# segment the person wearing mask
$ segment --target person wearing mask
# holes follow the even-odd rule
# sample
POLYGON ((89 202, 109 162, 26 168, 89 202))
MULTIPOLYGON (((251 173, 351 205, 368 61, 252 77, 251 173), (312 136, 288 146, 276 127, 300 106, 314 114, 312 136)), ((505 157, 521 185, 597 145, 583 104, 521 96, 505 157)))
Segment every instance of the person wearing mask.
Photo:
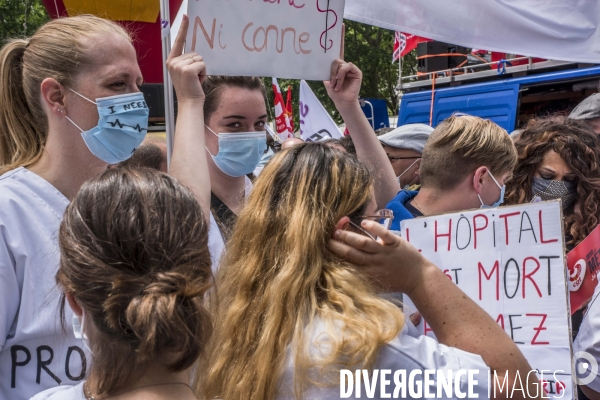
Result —
MULTIPOLYGON (((209 244, 213 258, 213 268, 217 268, 227 240, 252 188, 252 182, 245 176, 255 170, 267 148, 265 131, 267 122, 266 93, 261 80, 256 77, 228 76, 208 76, 202 83, 204 102, 202 110, 205 126, 206 150, 208 156, 208 173, 211 191, 211 222, 209 244), (216 231, 221 235, 212 235, 216 231)), ((330 74, 331 78, 326 88, 342 118, 351 131, 356 133, 353 137, 355 143, 360 142, 362 154, 368 164, 381 178, 376 185, 377 199, 392 198, 399 188, 379 183, 393 180, 393 170, 385 158, 385 153, 377 140, 369 123, 357 102, 351 101, 337 95, 342 85, 348 81, 345 90, 358 98, 362 79, 362 72, 351 63, 336 60, 332 64, 330 74)), ((385 200, 378 200, 383 207, 385 200)))
POLYGON ((505 183, 511 175, 517 160, 517 154, 513 142, 504 130, 491 121, 472 116, 461 115, 449 117, 436 127, 425 144, 419 168, 421 186, 418 192, 403 190, 385 206, 394 211, 394 219, 391 226, 392 230, 399 231, 401 220, 424 216, 454 212, 481 207, 497 207, 504 202, 505 183))
POLYGON ((600 221, 600 213, 598 209, 600 202, 600 171, 597 166, 600 161, 600 141, 584 122, 562 117, 551 117, 543 120, 530 121, 526 129, 522 132, 516 144, 518 160, 513 172, 512 179, 507 183, 506 194, 506 204, 519 204, 542 200, 561 199, 564 218, 564 229, 567 248, 572 249, 587 237, 600 221))
POLYGON ((569 115, 568 118, 570 119, 582 121, 588 125, 596 134, 600 134, 600 93, 595 93, 585 99, 576 106, 569 115))
MULTIPOLYGON (((582 121, 561 117, 550 117, 545 119, 530 121, 517 142, 518 160, 512 179, 507 185, 507 204, 517 204, 543 200, 561 199, 564 221, 565 243, 568 252, 585 239, 600 222, 600 171, 598 167, 600 160, 600 141, 589 125, 582 121)), ((574 339, 573 352, 586 351, 600 362, 600 341, 596 332, 600 329, 600 311, 596 299, 597 291, 587 307, 576 311, 572 316, 572 330, 574 339)), ((596 399, 600 398, 600 380, 596 377, 591 383, 579 387, 579 399, 596 399)), ((582 360, 578 359, 575 371, 579 375, 577 369, 582 360)), ((583 371, 590 370, 586 366, 583 371)))
MULTIPOLYGON (((82 340, 75 337, 72 330, 62 329, 58 313, 60 297, 55 278, 59 266, 58 229, 67 206, 84 182, 104 172, 109 165, 127 160, 144 139, 148 122, 148 109, 139 88, 142 79, 130 35, 116 23, 93 16, 85 15, 49 21, 30 38, 11 40, 0 51, 0 210, 0 398, 20 400, 57 385, 79 384, 89 373, 90 359, 82 340)), ((179 112, 170 173, 192 191, 207 216, 210 200, 210 184, 199 171, 206 171, 207 161, 204 152, 204 136, 199 134, 197 108, 203 104, 200 82, 205 74, 205 65, 196 53, 182 55, 185 33, 178 36, 171 61, 172 76, 179 100, 179 112)), ((64 307, 65 320, 70 321, 73 315, 71 307, 64 307)), ((185 17, 182 26, 190 25, 185 17)))
MULTIPOLYGON (((148 122, 148 108, 138 87, 142 84, 142 77, 130 37, 124 29, 111 21, 91 16, 78 16, 53 20, 44 25, 30 38, 9 40, 0 52, 0 365, 0 398, 15 400, 27 399, 40 391, 61 384, 79 383, 89 372, 90 361, 81 342, 70 332, 62 331, 58 316, 59 293, 54 280, 59 263, 57 231, 66 207, 85 181, 106 170, 107 166, 126 160, 144 139, 148 122)), ((71 320, 71 311, 67 308, 65 312, 67 320, 71 320)))
POLYGON ((434 128, 424 124, 406 124, 378 137, 393 168, 401 188, 416 190, 418 186, 410 187, 420 183, 419 176, 419 166, 426 141, 434 128))
POLYGON ((85 183, 67 208, 59 233, 61 260, 56 279, 66 301, 74 312, 72 330, 76 337, 80 337, 92 355, 89 375, 79 383, 52 388, 34 396, 32 400, 82 400, 116 398, 125 400, 166 399, 196 400, 190 385, 192 366, 203 353, 212 329, 210 315, 203 305, 203 297, 212 284, 211 262, 207 244, 207 221, 193 193, 170 176, 150 168, 113 168, 85 183))
MULTIPOLYGON (((355 157, 321 142, 301 144, 276 154, 261 174, 236 225, 216 279, 219 298, 212 315, 217 316, 208 359, 198 376, 197 395, 202 398, 265 400, 282 399, 340 399, 340 369, 381 369, 415 371, 430 369, 452 370, 479 369, 473 391, 481 398, 488 396, 488 371, 497 371, 502 382, 506 376, 509 388, 518 371, 524 377, 531 368, 515 344, 497 323, 411 245, 387 231, 379 222, 390 217, 386 210, 378 211, 374 190, 374 179, 369 169, 355 157), (377 294, 386 291, 403 292, 411 298, 427 320, 440 342, 426 336, 411 336, 403 314, 398 305, 377 294), (358 257, 347 243, 365 244, 358 257)), ((455 387, 465 388, 466 380, 456 378, 455 387)), ((374 392, 378 399, 382 388, 378 379, 374 392)), ((435 390, 435 376, 429 388, 435 390)), ((422 374, 415 378, 423 385, 422 374)), ((351 398, 361 398, 354 390, 351 398)))

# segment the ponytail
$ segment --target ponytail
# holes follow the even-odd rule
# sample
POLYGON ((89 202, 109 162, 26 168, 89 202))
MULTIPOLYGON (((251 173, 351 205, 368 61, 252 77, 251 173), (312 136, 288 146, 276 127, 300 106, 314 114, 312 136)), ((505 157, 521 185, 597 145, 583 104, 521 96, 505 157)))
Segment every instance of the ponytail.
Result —
POLYGON ((81 66, 90 63, 90 46, 86 45, 86 40, 95 35, 104 35, 117 32, 132 41, 126 30, 114 22, 90 15, 81 15, 53 20, 44 25, 29 39, 11 39, 0 51, 0 175, 16 167, 25 167, 35 164, 40 158, 45 147, 48 133, 48 120, 41 99, 41 84, 45 78, 51 78, 66 86, 71 85, 81 66))
POLYGON ((0 174, 22 165, 26 166, 35 163, 41 155, 45 139, 43 135, 36 131, 34 124, 34 117, 29 108, 23 86, 23 56, 29 41, 21 39, 11 39, 0 51, 0 174))

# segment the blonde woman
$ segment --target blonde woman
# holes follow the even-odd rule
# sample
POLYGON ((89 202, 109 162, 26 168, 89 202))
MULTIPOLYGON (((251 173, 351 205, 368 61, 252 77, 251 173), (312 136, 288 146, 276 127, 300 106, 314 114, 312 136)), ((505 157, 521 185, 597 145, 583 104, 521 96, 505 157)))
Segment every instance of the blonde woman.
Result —
MULTIPOLYGON (((58 229, 66 208, 84 182, 105 171, 108 165, 128 159, 146 136, 148 109, 139 88, 143 81, 129 33, 114 22, 88 15, 50 20, 30 38, 9 40, 0 53, 0 399, 28 399, 38 392, 60 385, 78 385, 90 372, 90 354, 71 329, 62 329, 58 312, 60 295, 55 278, 59 266, 58 229)), ((208 217, 210 198, 209 182, 196 172, 206 169, 206 156, 197 152, 205 147, 203 135, 198 134, 197 125, 203 126, 202 117, 196 114, 204 99, 200 84, 205 68, 202 58, 194 53, 182 55, 185 32, 179 35, 169 62, 179 100, 178 127, 170 172, 193 192, 208 217)), ((65 307, 66 321, 71 321, 73 315, 70 307, 65 307)), ((182 25, 186 29, 189 22, 186 18, 182 25)))
MULTIPOLYGON (((375 201, 372 178, 368 170, 357 158, 323 144, 307 142, 275 155, 257 180, 247 207, 242 211, 217 278, 218 306, 215 311, 215 328, 206 375, 202 375, 196 387, 199 395, 209 398, 265 400, 301 398, 320 399, 340 397, 340 369, 403 369, 407 371, 430 369, 479 369, 477 392, 480 398, 487 397, 487 370, 495 370, 501 378, 508 372, 510 380, 517 370, 525 374, 531 369, 516 346, 497 324, 415 249, 383 228, 373 228, 367 222, 380 214, 375 201), (441 343, 426 337, 412 337, 408 332, 402 312, 396 305, 378 296, 377 287, 367 279, 369 275, 387 284, 385 290, 402 292, 410 296, 433 328, 441 343), (364 276, 356 260, 370 261, 376 256, 377 260, 364 276), (366 246, 366 254, 348 246, 346 241, 359 248, 366 246), (377 242, 364 233, 367 229, 380 238, 377 242), (336 253, 348 255, 354 262, 342 260, 336 253), (329 247, 334 231, 338 240, 329 247)), ((466 378, 461 378, 459 385, 466 391, 466 378)))

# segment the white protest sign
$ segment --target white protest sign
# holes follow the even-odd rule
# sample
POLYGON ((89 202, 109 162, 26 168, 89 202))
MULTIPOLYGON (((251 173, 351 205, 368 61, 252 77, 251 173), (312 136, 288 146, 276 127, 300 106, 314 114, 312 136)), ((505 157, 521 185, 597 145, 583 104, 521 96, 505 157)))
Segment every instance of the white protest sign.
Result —
MULTIPOLYGON (((570 319, 564 249, 563 228, 560 201, 550 201, 507 207, 484 209, 406 220, 401 223, 402 236, 417 248, 493 318, 516 343, 534 369, 544 372, 544 386, 549 398, 573 399, 573 383, 571 375, 571 352, 570 319)), ((416 327, 419 331, 430 336, 434 336, 425 320, 416 327)), ((405 296, 405 301, 410 313, 416 308, 405 296)))
POLYGON ((300 126, 301 138, 306 141, 316 141, 325 140, 333 138, 338 139, 342 136, 337 126, 331 117, 314 94, 306 82, 302 80, 300 86, 300 100, 299 104, 300 126))
POLYGON ((190 19, 190 26, 186 42, 186 52, 194 51, 203 56, 206 62, 208 75, 216 75, 269 76, 283 78, 322 80, 329 80, 331 63, 340 56, 344 4, 346 0, 189 0, 187 12, 190 19))

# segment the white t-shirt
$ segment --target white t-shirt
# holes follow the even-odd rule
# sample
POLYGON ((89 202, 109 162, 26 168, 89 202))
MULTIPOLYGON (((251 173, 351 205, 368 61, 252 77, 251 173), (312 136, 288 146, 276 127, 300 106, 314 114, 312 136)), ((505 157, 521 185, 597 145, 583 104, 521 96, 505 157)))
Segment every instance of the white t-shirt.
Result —
MULTIPOLYGON (((208 245, 211 256, 213 274, 216 275, 220 262, 222 256, 225 249, 225 242, 216 221, 211 211, 210 218, 208 245)), ((247 199, 252 189, 252 183, 249 178, 245 177, 245 198, 247 199)))
MULTIPOLYGON (((377 379, 373 396, 368 396, 363 381, 360 396, 356 397, 356 389, 349 398, 364 398, 377 399, 393 397, 395 387, 393 375, 397 370, 405 370, 407 381, 411 371, 431 369, 436 370, 452 370, 455 374, 459 369, 472 370, 479 370, 479 374, 474 375, 478 382, 473 387, 473 392, 479 395, 479 399, 488 398, 488 374, 489 368, 480 356, 454 348, 446 346, 427 336, 415 334, 416 330, 409 329, 410 321, 407 321, 403 329, 395 339, 382 347, 379 353, 373 370, 390 370, 392 375, 386 375, 385 379, 392 382, 384 387, 384 393, 391 396, 382 397, 381 379, 377 379)), ((276 400, 294 400, 294 360, 289 351, 288 357, 280 391, 276 400)), ((321 387, 311 386, 304 394, 304 399, 340 399, 341 392, 340 383, 332 387, 321 387)), ((312 345, 309 349, 309 354, 322 354, 327 349, 327 345, 314 345, 318 340, 322 340, 325 333, 325 325, 318 320, 308 339, 312 345)), ((460 391, 468 394, 468 382, 466 373, 460 377, 460 391)), ((437 389, 435 377, 433 376, 433 385, 429 391, 437 396, 437 389)), ((422 374, 416 376, 416 380, 420 381, 424 388, 424 379, 422 374)), ((412 398, 407 388, 405 398, 412 398)), ((424 398, 424 391, 421 397, 415 398, 424 398)))
POLYGON ((31 400, 87 400, 83 390, 84 381, 83 382, 74 386, 61 386, 52 388, 38 394, 31 398, 31 400))
POLYGON ((60 292, 54 278, 59 266, 58 231, 64 212, 69 202, 54 186, 34 173, 24 168, 19 168, 0 175, 0 400, 28 399, 36 393, 61 384, 76 384, 85 378, 87 365, 84 351, 80 340, 75 339, 71 327, 72 311, 65 306, 66 332, 61 327, 59 302, 60 292))
POLYGON ((600 392, 600 373, 598 372, 600 361, 600 285, 597 285, 591 300, 587 307, 587 312, 583 319, 576 338, 573 344, 573 353, 584 352, 589 354, 589 356, 584 354, 580 357, 575 357, 575 367, 574 371, 577 377, 583 381, 586 378, 591 374, 596 374, 594 379, 586 385, 597 392, 600 392), (584 358, 587 356, 596 361, 596 365, 593 365, 592 360, 584 358))

